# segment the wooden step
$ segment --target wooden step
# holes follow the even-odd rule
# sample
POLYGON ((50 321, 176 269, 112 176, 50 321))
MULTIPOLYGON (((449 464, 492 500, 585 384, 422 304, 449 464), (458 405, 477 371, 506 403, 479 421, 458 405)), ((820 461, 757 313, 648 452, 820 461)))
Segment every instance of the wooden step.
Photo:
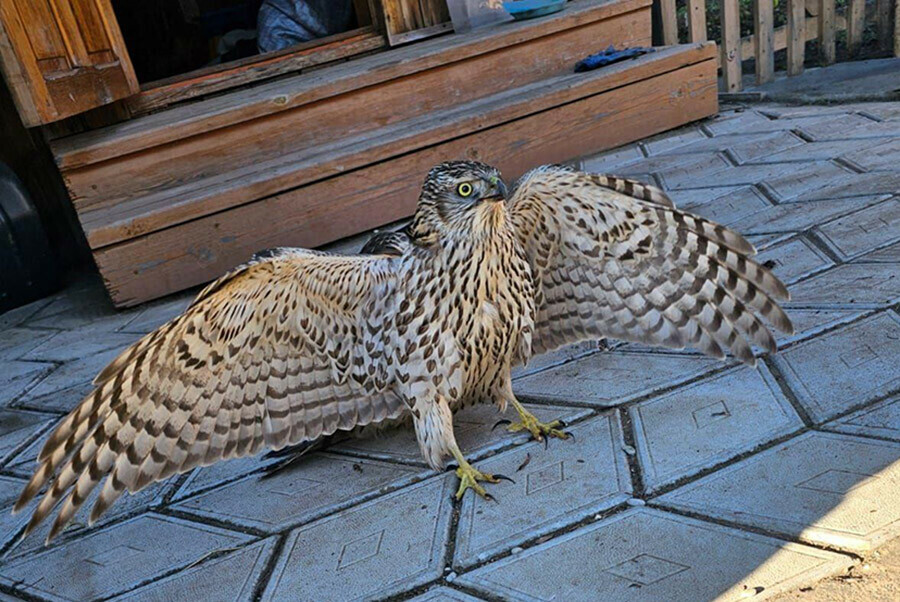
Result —
POLYGON ((180 196, 147 194, 132 201, 80 212, 95 251, 95 258, 116 305, 131 305, 209 280, 262 248, 284 245, 312 247, 402 218, 412 212, 423 176, 432 165, 451 158, 472 157, 497 165, 510 180, 537 164, 566 160, 623 144, 712 114, 717 110, 715 45, 703 44, 667 48, 641 58, 585 74, 562 74, 369 131, 308 151, 289 152, 207 181, 205 185, 187 184, 180 196))
POLYGON ((304 181, 278 179, 230 189, 231 184, 264 165, 284 165, 283 156, 305 160, 347 140, 424 115, 438 115, 459 105, 571 71, 576 59, 608 45, 649 45, 650 35, 650 0, 582 0, 571 4, 559 17, 512 24, 459 36, 455 35, 406 47, 140 118, 114 126, 55 141, 51 146, 92 248, 97 248, 283 191, 304 181), (155 214, 160 206, 184 207, 186 198, 195 199, 205 191, 217 198, 212 203, 191 203, 191 211, 155 214), (155 215, 141 220, 141 225, 119 223, 119 217, 145 213, 155 215))

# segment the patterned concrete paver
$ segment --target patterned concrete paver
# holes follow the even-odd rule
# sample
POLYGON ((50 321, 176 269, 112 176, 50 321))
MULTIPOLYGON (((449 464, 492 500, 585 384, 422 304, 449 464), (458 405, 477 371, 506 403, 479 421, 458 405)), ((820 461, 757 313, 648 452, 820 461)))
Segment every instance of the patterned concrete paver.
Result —
POLYGON ((456 590, 451 589, 448 587, 436 587, 414 598, 409 602, 479 602, 481 599, 456 590))
POLYGON ((423 474, 422 469, 358 458, 350 458, 329 454, 315 454, 298 466, 289 468, 262 479, 255 474, 225 486, 175 504, 174 509, 230 523, 259 529, 268 532, 275 532, 313 519, 348 505, 370 498, 384 488, 397 487, 412 481, 423 474))
POLYGON ((522 378, 514 382, 514 392, 526 398, 550 401, 565 401, 581 403, 597 407, 611 407, 646 396, 658 391, 692 379, 721 366, 720 361, 698 355, 651 353, 632 353, 616 351, 593 355, 535 375, 522 378))
POLYGON ((262 598, 263 600, 362 599, 379 598, 427 583, 442 574, 445 549, 452 514, 451 493, 456 485, 451 477, 435 478, 295 530, 288 537, 262 598))
POLYGON ((881 313, 790 348, 773 359, 801 404, 816 422, 821 422, 900 388, 900 324, 900 316, 890 313, 881 313))
POLYGON ((900 442, 900 396, 895 396, 826 424, 825 428, 850 434, 876 437, 894 440, 900 442))
POLYGON ((522 553, 485 566, 460 578, 460 583, 511 600, 564 600, 592 602, 599 599, 622 601, 657 600, 693 602, 697 600, 742 600, 763 591, 769 594, 807 583, 846 567, 850 559, 836 554, 655 510, 642 508, 631 510, 584 527, 522 553))
POLYGON ((650 491, 720 463, 771 440, 803 428, 803 423, 781 391, 775 379, 761 363, 755 370, 745 367, 736 368, 658 398, 629 407, 645 486, 650 491))
POLYGON ((113 599, 118 601, 141 602, 151 602, 165 600, 183 600, 250 601, 254 599, 255 588, 276 547, 276 538, 270 538, 198 564, 198 565, 134 590, 113 599))
POLYGON ((599 416, 569 429, 575 440, 559 441, 555 439, 546 451, 542 443, 535 442, 480 463, 476 467, 485 472, 510 476, 516 483, 503 482, 491 488, 491 493, 500 503, 472 496, 465 497, 461 506, 454 561, 456 567, 472 565, 523 542, 621 503, 630 497, 631 485, 620 427, 616 415, 599 416))
POLYGON ((0 567, 0 582, 30 594, 54 600, 81 600, 106 597, 124 591, 173 569, 186 567, 212 553, 239 545, 249 540, 247 535, 158 515, 146 515, 89 535, 68 545, 54 548, 10 563, 0 567))
MULTIPOLYGON (((8 512, 34 466, 34 459, 54 424, 90 390, 93 376, 128 345, 183 310, 197 290, 115 313, 96 277, 82 277, 57 294, 0 316, 0 599, 269 599, 377 599, 392 595, 421 600, 530 599, 757 599, 844 569, 854 559, 786 542, 785 538, 860 551, 900 534, 900 466, 900 373, 897 366, 900 336, 900 103, 863 103, 843 106, 758 106, 723 110, 720 116, 578 161, 586 168, 646 179, 664 187, 677 205, 736 229, 759 249, 757 258, 787 282, 793 299, 785 307, 796 328, 795 335, 775 334, 782 351, 753 369, 702 357, 697 351, 655 349, 613 340, 581 342, 534 358, 514 372, 514 389, 540 420, 565 419, 578 439, 541 444, 492 426, 501 415, 486 404, 465 409, 455 419, 459 445, 478 466, 516 479, 488 487, 499 502, 452 498, 458 482, 452 473, 437 475, 423 464, 411 429, 392 430, 362 439, 335 440, 268 478, 261 477, 283 459, 262 454, 192 471, 123 498, 95 526, 88 526, 86 508, 48 549, 42 546, 50 524, 18 542, 31 507, 15 517, 8 512)), ((364 234, 328 246, 338 252, 355 252, 368 237, 364 234)))
POLYGON ((871 549, 897 535, 897 524, 900 520, 900 506, 896 502, 900 493, 900 444, 840 434, 809 432, 709 475, 659 498, 660 504, 825 545, 858 550, 871 549))

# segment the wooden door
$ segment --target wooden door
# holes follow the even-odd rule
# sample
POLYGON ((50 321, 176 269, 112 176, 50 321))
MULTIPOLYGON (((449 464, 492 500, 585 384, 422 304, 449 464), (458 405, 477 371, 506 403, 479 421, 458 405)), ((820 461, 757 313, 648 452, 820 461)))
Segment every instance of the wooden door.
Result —
POLYGON ((23 121, 29 127, 59 120, 137 93, 139 87, 109 0, 0 0, 0 65, 23 121))

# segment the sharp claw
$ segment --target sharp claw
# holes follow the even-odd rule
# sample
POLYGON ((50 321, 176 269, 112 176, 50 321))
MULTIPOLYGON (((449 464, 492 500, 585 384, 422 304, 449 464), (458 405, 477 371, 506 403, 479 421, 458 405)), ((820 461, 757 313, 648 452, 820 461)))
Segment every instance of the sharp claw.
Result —
POLYGON ((483 498, 487 501, 497 502, 497 499, 489 493, 484 493, 483 498))
POLYGON ((565 421, 561 420, 556 420, 557 426, 559 428, 564 428, 568 425, 567 424, 565 421))
POLYGON ((512 423, 511 420, 506 419, 502 419, 497 421, 494 425, 491 430, 493 432, 498 426, 503 425, 508 425, 512 423))
POLYGON ((537 440, 543 440, 545 448, 546 451, 548 448, 549 442, 549 438, 547 437, 543 437, 537 440))
POLYGON ((572 432, 568 431, 563 431, 563 433, 566 437, 565 436, 566 439, 571 438, 574 442, 576 439, 576 438, 574 434, 572 432))
POLYGON ((503 480, 508 481, 514 484, 515 484, 515 481, 511 478, 507 476, 500 474, 494 474, 493 477, 498 480, 503 480))

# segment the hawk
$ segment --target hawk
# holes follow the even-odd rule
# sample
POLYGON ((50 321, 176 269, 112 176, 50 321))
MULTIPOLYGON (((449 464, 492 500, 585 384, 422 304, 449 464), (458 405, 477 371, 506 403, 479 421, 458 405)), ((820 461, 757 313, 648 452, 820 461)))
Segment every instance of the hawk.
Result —
POLYGON ((264 447, 277 449, 374 424, 411 419, 424 460, 437 470, 452 456, 460 482, 457 498, 469 489, 488 497, 481 482, 497 482, 499 476, 480 472, 467 462, 454 437, 453 412, 479 400, 514 406, 521 420, 508 428, 528 431, 536 438, 567 436, 560 422, 541 423, 519 403, 512 390, 510 370, 533 355, 576 341, 607 337, 673 348, 693 347, 721 359, 726 349, 746 364, 756 363, 752 345, 774 352, 777 344, 762 318, 781 331, 792 332, 792 323, 776 301, 790 298, 784 285, 767 269, 751 259, 755 250, 739 233, 677 209, 662 190, 636 181, 556 166, 542 166, 523 175, 509 194, 497 169, 475 161, 453 161, 434 167, 426 177, 413 219, 403 231, 383 234, 366 246, 370 255, 341 256, 290 247, 265 252, 205 287, 185 312, 129 347, 94 379, 96 388, 55 429, 40 452, 37 469, 16 503, 17 512, 48 485, 25 530, 29 533, 62 501, 47 541, 53 538, 104 480, 89 518, 93 522, 126 490, 132 493, 171 475, 226 459, 255 454, 264 447))

